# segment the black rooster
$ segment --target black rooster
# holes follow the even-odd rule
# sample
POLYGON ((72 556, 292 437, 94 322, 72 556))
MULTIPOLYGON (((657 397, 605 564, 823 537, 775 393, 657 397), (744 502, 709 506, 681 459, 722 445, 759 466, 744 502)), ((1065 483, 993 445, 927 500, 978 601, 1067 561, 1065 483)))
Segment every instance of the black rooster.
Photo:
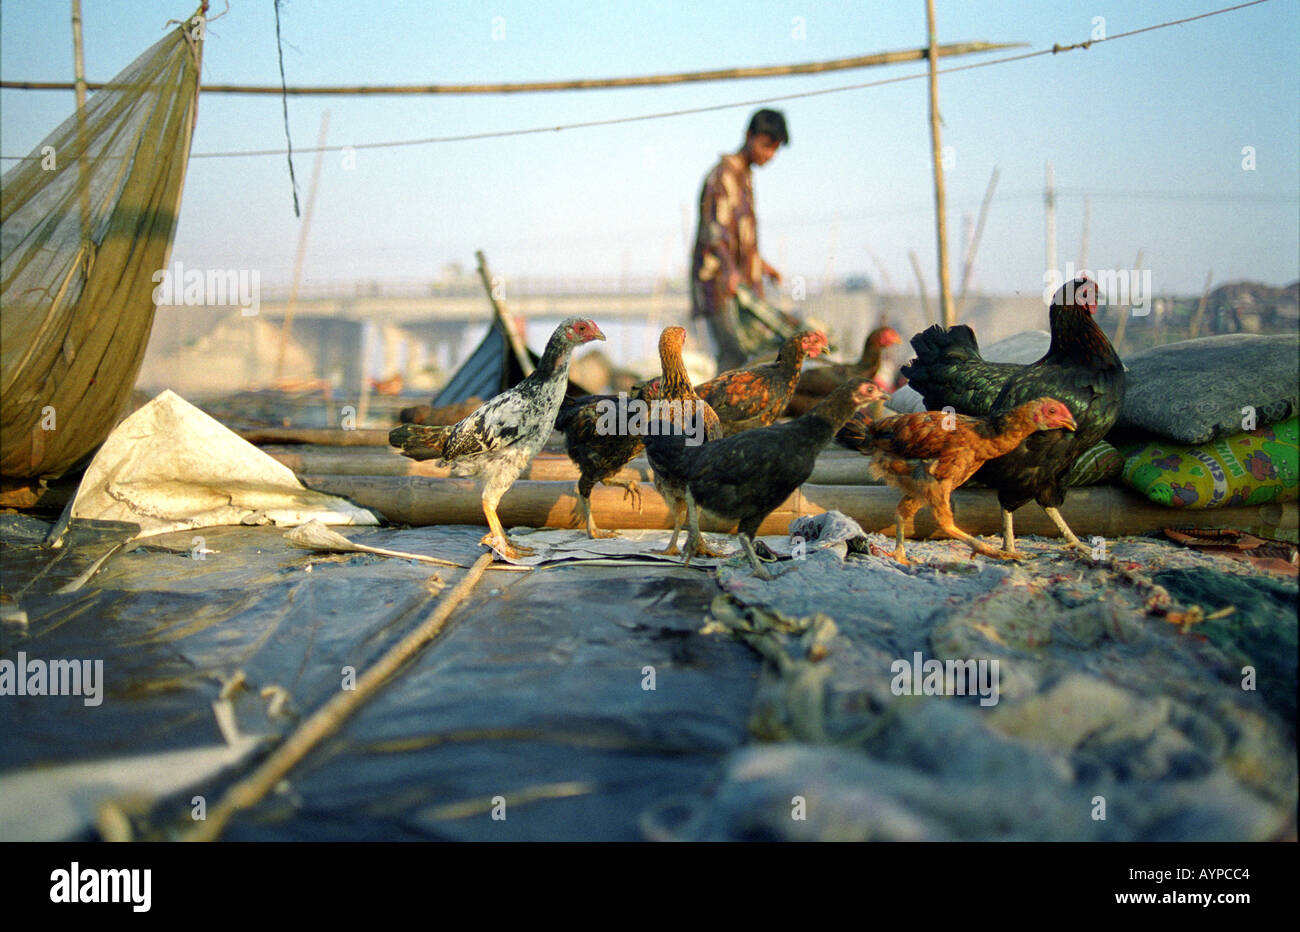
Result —
POLYGON ((1072 432, 1058 429, 1033 433, 1013 451, 986 463, 973 478, 996 489, 1003 512, 1004 551, 1015 554, 1012 512, 1033 499, 1040 504, 1073 549, 1085 549, 1058 511, 1066 496, 1065 478, 1077 458, 1103 438, 1118 418, 1125 392, 1125 374, 1121 360, 1093 317, 1097 306, 1096 284, 1084 275, 1058 289, 1050 309, 1051 344, 1045 356, 1030 365, 986 362, 980 355, 973 331, 962 324, 946 330, 936 324, 910 340, 917 356, 901 370, 932 411, 950 406, 959 413, 978 416, 1004 412, 1045 395, 1066 403, 1078 427, 1072 432))

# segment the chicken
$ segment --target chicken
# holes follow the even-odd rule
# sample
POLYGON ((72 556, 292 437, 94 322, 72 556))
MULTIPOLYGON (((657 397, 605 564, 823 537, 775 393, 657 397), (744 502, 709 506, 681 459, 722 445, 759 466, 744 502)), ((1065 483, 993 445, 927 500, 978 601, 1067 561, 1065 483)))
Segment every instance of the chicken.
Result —
POLYGON ((866 339, 861 356, 855 363, 803 367, 794 392, 787 406, 784 414, 789 417, 796 417, 804 413, 841 383, 851 378, 875 379, 881 363, 881 353, 884 348, 902 343, 901 336, 892 327, 883 326, 873 329, 866 339))
POLYGON ((367 380, 370 386, 377 394, 391 396, 396 396, 401 395, 404 385, 404 378, 401 372, 397 372, 385 380, 377 380, 371 377, 367 380))
POLYGON ((812 474, 817 455, 858 408, 884 396, 878 386, 863 378, 844 382, 806 414, 786 423, 748 430, 698 447, 687 453, 689 476, 685 495, 690 529, 683 562, 688 565, 700 539, 699 508, 738 523, 737 537, 758 578, 773 579, 759 561, 752 540, 763 520, 812 474))
POLYGON ((444 426, 451 426, 470 414, 483 404, 483 398, 476 396, 472 396, 462 402, 446 406, 418 405, 401 409, 399 413, 399 422, 404 423, 444 426))
POLYGON ((950 500, 952 491, 968 481, 984 463, 1010 452, 1036 432, 1060 429, 1076 431, 1076 422, 1065 404, 1052 398, 1039 398, 1003 413, 980 417, 933 411, 899 415, 872 421, 857 412, 837 435, 837 441, 872 458, 871 473, 905 492, 896 509, 897 542, 893 556, 901 563, 908 563, 904 548, 905 527, 920 509, 929 504, 940 527, 952 537, 966 541, 975 552, 1004 559, 1016 556, 1010 549, 999 551, 955 526, 950 500))
POLYGON ((1077 458, 1103 438, 1118 418, 1125 391, 1125 373, 1119 357, 1093 317, 1097 307, 1096 284, 1084 275, 1058 289, 1050 309, 1051 344, 1045 356, 1030 365, 992 363, 981 359, 973 332, 963 325, 946 330, 936 325, 911 339, 917 357, 901 370, 932 410, 950 406, 959 413, 981 416, 1004 411, 1040 397, 1057 398, 1069 408, 1077 424, 1077 430, 1035 432, 1009 453, 985 463, 973 478, 996 489, 1003 514, 1003 550, 1016 553, 1012 513, 1030 500, 1038 501, 1072 549, 1086 550, 1058 511, 1066 496, 1065 478, 1077 458))
POLYGON ((696 392, 712 406, 722 424, 723 435, 728 436, 741 431, 772 424, 785 409, 800 377, 804 359, 815 357, 827 348, 826 336, 820 331, 804 330, 796 333, 784 343, 775 362, 725 372, 696 387, 696 392))
POLYGON ((606 337, 592 320, 573 316, 558 325, 534 371, 513 388, 496 396, 450 428, 407 424, 394 428, 389 435, 390 445, 401 447, 403 453, 416 459, 439 459, 439 465, 450 465, 454 476, 476 476, 482 485, 482 505, 490 531, 480 540, 511 560, 533 551, 510 541, 495 511, 500 500, 549 437, 568 384, 568 371, 574 347, 606 337))
POLYGON ((602 530, 597 527, 591 510, 590 496, 595 484, 620 485, 626 489, 625 497, 632 496, 640 511, 640 488, 636 480, 617 481, 610 478, 643 449, 643 439, 640 433, 629 429, 632 409, 646 400, 644 385, 637 384, 629 392, 616 395, 590 395, 563 401, 554 428, 564 433, 567 455, 581 470, 577 486, 580 507, 588 534, 592 539, 616 537, 616 532, 602 530), (619 425, 618 408, 624 404, 628 408, 619 425))
MULTIPOLYGON (((653 405, 643 440, 648 460, 652 468, 655 486, 674 516, 673 533, 668 547, 659 553, 670 556, 678 553, 677 540, 686 518, 686 469, 692 453, 716 441, 722 435, 718 417, 707 402, 701 400, 692 386, 682 356, 686 333, 682 327, 667 327, 661 334, 659 345, 662 375, 648 384, 645 390, 653 405)), ((698 537, 691 542, 701 555, 716 556, 698 537)))

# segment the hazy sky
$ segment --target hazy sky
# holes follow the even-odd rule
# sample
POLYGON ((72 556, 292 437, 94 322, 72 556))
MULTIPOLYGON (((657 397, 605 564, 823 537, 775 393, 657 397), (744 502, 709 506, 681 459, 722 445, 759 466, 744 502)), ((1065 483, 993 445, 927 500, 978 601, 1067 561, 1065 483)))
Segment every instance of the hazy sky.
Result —
MULTIPOLYGON (((1142 249, 1157 291, 1198 292, 1209 268, 1219 281, 1248 277, 1280 285, 1300 278, 1300 2, 1273 0, 1262 5, 1081 50, 941 76, 944 142, 954 148, 948 183, 952 250, 961 250, 963 215, 975 213, 993 167, 1002 169, 976 269, 977 283, 995 292, 1041 291, 1044 271, 1042 188, 1045 162, 1053 161, 1059 188, 1058 239, 1061 265, 1078 254, 1085 192, 1092 195, 1089 259, 1093 266, 1127 268, 1142 249), (1245 146, 1254 147, 1256 170, 1242 170, 1245 146)), ((924 72, 921 63, 821 75, 644 89, 480 96, 289 98, 290 125, 296 150, 314 146, 323 109, 331 110, 331 145, 511 130, 739 102, 735 109, 528 136, 358 151, 351 171, 339 153, 326 154, 306 268, 311 283, 434 278, 449 260, 469 266, 480 247, 501 274, 584 277, 683 274, 700 180, 721 152, 737 148, 754 100, 924 72)), ((822 60, 925 44, 924 2, 549 3, 288 1, 281 11, 287 79, 300 84, 463 83, 629 75, 822 60)), ((789 277, 888 273, 901 290, 915 287, 906 255, 915 248, 930 283, 936 278, 926 81, 912 81, 784 101, 793 143, 755 175, 762 252, 789 277)), ((174 257, 189 266, 259 269, 264 285, 289 281, 298 233, 284 157, 192 158, 174 257)), ((936 2, 939 41, 1025 41, 1033 50, 1087 40, 1102 18, 1108 35, 1227 6, 1227 1, 936 2)), ((6 79, 69 80, 73 72, 68 3, 52 0, 3 0, 0 4, 0 73, 6 79)), ((151 0, 83 0, 88 79, 108 80, 160 37, 166 21, 192 13, 192 3, 151 0)), ((279 83, 272 0, 232 0, 228 14, 210 26, 203 78, 212 83, 279 83)), ((210 95, 202 97, 193 153, 284 147, 280 98, 210 95)), ((73 109, 72 92, 0 91, 0 152, 24 156, 73 109)), ((294 154, 300 194, 304 199, 314 156, 294 154)), ((942 60, 964 65, 1011 52, 942 60)))

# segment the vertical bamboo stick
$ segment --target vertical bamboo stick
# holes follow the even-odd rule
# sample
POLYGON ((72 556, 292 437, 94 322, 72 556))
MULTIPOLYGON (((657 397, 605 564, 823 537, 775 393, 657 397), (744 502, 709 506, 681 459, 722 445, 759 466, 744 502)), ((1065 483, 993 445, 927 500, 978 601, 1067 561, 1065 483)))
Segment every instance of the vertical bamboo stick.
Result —
POLYGON ((1000 170, 996 165, 993 171, 982 202, 972 241, 964 262, 960 295, 957 302, 957 311, 960 312, 964 306, 970 282, 970 278, 978 248, 981 241, 989 207, 1000 176, 1000 170))
POLYGON ((78 121, 78 167, 81 231, 83 244, 90 239, 90 195, 87 169, 85 161, 87 142, 85 134, 85 111, 87 92, 87 84, 85 77, 83 31, 83 24, 80 0, 71 0, 71 20, 74 60, 74 79, 77 117, 78 121))
POLYGON ((922 309, 925 320, 925 325, 928 326, 936 322, 931 311, 926 292, 922 271, 915 250, 909 250, 909 259, 918 283, 922 309))
POLYGON ((1197 310, 1192 323, 1190 334, 1190 338, 1195 338, 1200 336, 1204 315, 1211 286, 1213 279, 1213 269, 1207 271, 1207 275, 1197 310))
POLYGON ((483 250, 476 251, 477 269, 479 276, 495 315, 511 348, 515 354, 525 376, 531 374, 533 366, 525 343, 516 330, 507 312, 503 301, 499 301, 496 295, 490 271, 483 250))
POLYGON ((307 238, 311 223, 330 118, 330 113, 327 109, 322 115, 315 160, 309 187, 308 197, 302 219, 290 294, 285 313, 274 372, 274 380, 278 381, 283 375, 284 360, 291 334, 293 318, 301 280, 302 268, 304 263, 307 238))
POLYGON ((955 325, 956 318, 948 272, 946 224, 946 200, 943 170, 941 159, 941 135, 939 123, 936 28, 933 0, 926 0, 928 43, 929 98, 936 213, 936 233, 938 249, 938 268, 940 299, 944 324, 949 327, 955 325))

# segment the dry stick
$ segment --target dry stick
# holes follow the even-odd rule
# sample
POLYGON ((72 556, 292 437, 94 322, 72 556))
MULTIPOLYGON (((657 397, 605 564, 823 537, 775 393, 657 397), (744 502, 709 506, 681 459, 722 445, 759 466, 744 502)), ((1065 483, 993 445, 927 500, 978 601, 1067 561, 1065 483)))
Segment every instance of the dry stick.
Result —
MULTIPOLYGON (((1117 354, 1122 353, 1123 344, 1131 311, 1131 304, 1125 304, 1120 314, 1115 333, 1114 348, 1117 354)), ((1140 249, 1135 260, 1134 268, 1140 270, 1145 252, 1140 249)))
POLYGON ((301 225, 291 289, 282 326, 280 340, 274 372, 274 379, 278 381, 282 375, 287 346, 289 341, 305 255, 305 250, 315 201, 330 114, 327 109, 322 115, 318 144, 308 196, 301 225))
MULTIPOLYGON (((449 94, 470 94, 560 91, 668 85, 686 83, 823 73, 920 60, 926 57, 928 49, 920 48, 887 52, 818 62, 762 67, 740 67, 705 71, 599 79, 581 79, 510 83, 478 84, 299 86, 290 87, 222 84, 204 84, 204 93, 318 95, 449 94)), ((935 51, 938 56, 952 56, 987 51, 1024 47, 1026 43, 995 43, 976 41, 939 46, 935 51)), ((4 81, 3 88, 43 90, 67 90, 73 87, 65 82, 4 81)), ((92 91, 115 86, 107 83, 92 83, 87 85, 92 91)))
MULTIPOLYGON (((501 326, 505 337, 512 349, 522 369, 524 376, 529 376, 534 368, 527 351, 527 347, 517 333, 508 316, 504 304, 504 300, 498 300, 495 291, 495 286, 482 249, 475 252, 477 263, 477 271, 495 315, 501 326)), ((499 389, 504 390, 509 386, 503 385, 499 389)))
POLYGON ((996 165, 993 171, 982 202, 974 234, 964 262, 960 294, 957 303, 957 314, 961 312, 965 303, 975 258, 986 222, 988 211, 1000 174, 1000 170, 996 165))
POLYGON ((251 774, 230 788, 209 815, 208 819, 181 837, 188 841, 212 841, 218 838, 231 818, 239 811, 256 805, 289 771, 306 757, 319 743, 332 734, 395 673, 441 632, 448 617, 470 592, 494 559, 493 553, 486 553, 475 562, 451 591, 444 596, 431 616, 390 650, 359 679, 354 690, 343 690, 299 726, 280 747, 251 774))
POLYGON ((919 262, 915 250, 909 250, 909 259, 918 283, 923 313, 927 326, 936 322, 931 312, 925 288, 925 284, 919 262))
POLYGON ((1191 327, 1190 338, 1194 338, 1199 337, 1203 321, 1204 314, 1213 278, 1213 271, 1212 269, 1207 272, 1206 279, 1196 313, 1191 327))
POLYGON ((894 285, 884 264, 868 242, 866 246, 866 252, 874 264, 881 278, 886 295, 895 293, 894 285))
POLYGON ((944 326, 951 327, 956 324, 956 314, 952 296, 947 257, 946 212, 946 197, 941 152, 941 137, 938 98, 937 60, 938 54, 933 0, 926 0, 929 51, 927 55, 929 79, 929 104, 936 214, 937 255, 940 305, 944 326))

